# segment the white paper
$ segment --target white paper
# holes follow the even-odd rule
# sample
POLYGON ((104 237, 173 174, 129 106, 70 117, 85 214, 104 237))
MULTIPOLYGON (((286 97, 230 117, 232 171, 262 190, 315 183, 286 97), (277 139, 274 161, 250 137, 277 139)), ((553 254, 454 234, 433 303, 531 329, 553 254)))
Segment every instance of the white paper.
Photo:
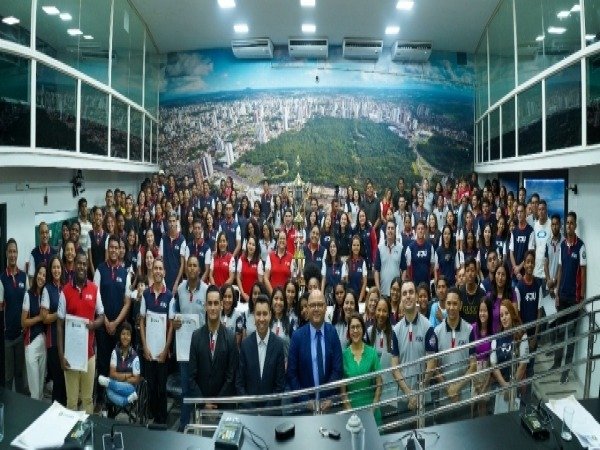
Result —
POLYGON ((160 353, 164 350, 166 343, 167 315, 155 313, 151 311, 146 311, 146 342, 151 354, 153 360, 157 360, 160 353))
POLYGON ((334 306, 330 305, 326 307, 326 310, 325 321, 331 323, 333 318, 334 306))
POLYGON ((11 445, 23 449, 33 449, 54 447, 58 447, 62 446, 67 435, 78 421, 87 419, 88 415, 81 411, 72 411, 64 407, 55 401, 46 411, 39 416, 36 420, 12 441, 11 445))
POLYGON ((542 298, 541 302, 540 307, 543 307, 545 315, 548 316, 555 314, 557 311, 555 303, 555 298, 553 298, 549 295, 547 295, 542 298))
POLYGON ((199 314, 176 314, 175 319, 181 320, 181 327, 176 332, 176 353, 177 361, 189 362, 189 357, 191 342, 191 338, 194 331, 199 328, 199 314))
POLYGON ((65 358, 69 364, 71 370, 86 372, 88 359, 88 345, 89 331, 86 326, 89 321, 87 319, 67 314, 65 322, 65 349, 64 354, 65 358))
POLYGON ((248 311, 249 307, 248 303, 245 303, 239 302, 236 308, 236 310, 241 314, 239 315, 243 315, 248 311))
POLYGON ((573 395, 560 399, 554 399, 545 404, 562 422, 565 407, 568 406, 574 411, 573 422, 571 430, 577 437, 584 448, 600 448, 600 424, 594 418, 578 401, 573 395))

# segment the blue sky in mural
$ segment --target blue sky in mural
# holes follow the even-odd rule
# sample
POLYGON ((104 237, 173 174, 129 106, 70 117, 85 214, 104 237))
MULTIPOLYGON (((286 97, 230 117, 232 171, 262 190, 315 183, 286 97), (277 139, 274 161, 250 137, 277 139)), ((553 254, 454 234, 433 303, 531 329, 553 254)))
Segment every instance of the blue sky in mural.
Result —
POLYGON ((341 47, 332 47, 330 51, 330 58, 325 61, 291 60, 280 51, 276 51, 274 60, 238 60, 234 58, 230 49, 220 49, 174 53, 168 54, 161 89, 161 101, 166 103, 170 101, 196 95, 230 91, 301 88, 336 89, 361 88, 394 89, 410 89, 416 86, 421 89, 426 85, 462 91, 464 96, 472 96, 473 72, 472 62, 463 67, 456 64, 456 53, 433 52, 431 59, 426 64, 402 64, 392 62, 389 52, 385 52, 377 62, 361 62, 346 60, 341 57, 341 47), (315 86, 315 76, 319 76, 319 84, 315 86))

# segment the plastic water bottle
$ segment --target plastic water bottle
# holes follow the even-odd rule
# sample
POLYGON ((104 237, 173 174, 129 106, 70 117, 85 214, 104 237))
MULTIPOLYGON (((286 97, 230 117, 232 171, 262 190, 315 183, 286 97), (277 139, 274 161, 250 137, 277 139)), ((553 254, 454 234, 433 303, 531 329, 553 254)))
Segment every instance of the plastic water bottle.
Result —
POLYGON ((356 414, 352 414, 349 419, 346 425, 346 429, 350 432, 351 438, 351 450, 365 450, 365 430, 362 423, 361 419, 356 414))

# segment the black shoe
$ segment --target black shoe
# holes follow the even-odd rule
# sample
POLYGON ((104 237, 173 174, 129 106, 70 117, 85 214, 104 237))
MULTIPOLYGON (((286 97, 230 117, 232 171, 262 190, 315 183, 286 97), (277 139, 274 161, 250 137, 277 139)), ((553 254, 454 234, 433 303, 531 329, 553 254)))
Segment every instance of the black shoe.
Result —
POLYGON ((569 382, 569 371, 566 371, 561 374, 560 382, 561 384, 565 384, 569 382))

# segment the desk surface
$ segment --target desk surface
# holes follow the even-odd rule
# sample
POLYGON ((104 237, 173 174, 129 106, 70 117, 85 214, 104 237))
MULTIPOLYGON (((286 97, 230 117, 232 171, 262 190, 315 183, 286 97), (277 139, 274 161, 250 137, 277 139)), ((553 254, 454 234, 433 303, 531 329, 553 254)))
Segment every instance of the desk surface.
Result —
MULTIPOLYGON (((224 413, 223 418, 232 417, 239 418, 242 424, 261 437, 270 449, 299 450, 347 450, 351 450, 350 435, 345 426, 350 416, 346 414, 329 414, 310 416, 277 417, 265 416, 255 416, 242 414, 224 413), (295 423, 295 436, 289 440, 284 442, 275 441, 275 426, 288 421, 295 423), (340 440, 333 440, 329 438, 322 437, 319 431, 320 426, 330 429, 334 429, 340 432, 340 440)), ((382 445, 373 414, 369 411, 362 411, 358 413, 365 428, 365 438, 366 448, 373 449, 381 449, 382 445)), ((242 446, 243 450, 260 448, 252 442, 250 435, 246 432, 242 446)))
MULTIPOLYGON (((467 448, 476 448, 480 450, 506 450, 555 449, 559 448, 554 438, 543 441, 535 441, 525 430, 521 425, 519 412, 511 412, 506 414, 494 415, 424 428, 422 431, 438 433, 440 437, 437 441, 435 436, 425 435, 427 450, 463 450, 467 448)), ((580 402, 594 417, 598 421, 600 421, 600 398, 581 400, 580 402)), ((559 440, 564 450, 575 449, 581 449, 578 439, 574 436, 570 442, 559 440)), ((400 432, 381 436, 382 443, 393 442, 407 433, 400 432)), ((553 415, 555 430, 559 430, 556 435, 560 439, 561 424, 557 417, 553 415)))
MULTIPOLYGON (((115 428, 123 433, 124 446, 125 450, 150 449, 164 450, 169 449, 176 449, 213 448, 212 439, 165 430, 161 431, 149 430, 143 427, 126 426, 115 428)), ((0 389, 0 400, 5 406, 5 430, 4 439, 0 444, 0 448, 9 448, 13 439, 49 407, 48 403, 35 400, 8 390, 0 389)), ((94 449, 102 449, 102 435, 110 432, 111 426, 115 423, 124 424, 119 422, 97 416, 91 416, 94 424, 94 449)))

